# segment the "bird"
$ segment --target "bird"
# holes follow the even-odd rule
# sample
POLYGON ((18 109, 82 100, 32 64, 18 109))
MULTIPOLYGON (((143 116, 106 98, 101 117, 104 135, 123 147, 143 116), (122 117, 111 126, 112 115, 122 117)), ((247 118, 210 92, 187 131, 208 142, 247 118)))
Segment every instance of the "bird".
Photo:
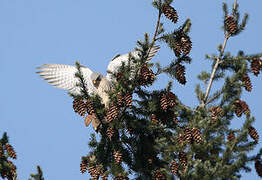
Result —
MULTIPOLYGON (((94 95, 92 94, 98 95, 101 99, 102 103, 107 109, 109 106, 109 96, 107 92, 113 89, 113 82, 117 80, 115 78, 112 73, 117 73, 123 62, 126 66, 128 64, 130 55, 135 58, 141 58, 141 51, 137 50, 134 50, 130 52, 122 55, 118 55, 113 58, 109 63, 107 68, 107 72, 106 76, 99 72, 94 72, 87 67, 82 65, 80 66, 80 70, 82 74, 84 79, 84 83, 89 95, 94 95)), ((81 87, 76 84, 80 84, 80 79, 74 75, 78 72, 78 69, 74 66, 62 64, 44 64, 36 69, 41 70, 37 72, 42 78, 55 87, 65 89, 70 93, 76 95, 81 95, 82 91, 81 92, 81 87)), ((160 48, 159 46, 154 46, 148 49, 146 62, 148 62, 153 58, 160 48)), ((86 118, 89 122, 85 123, 89 125, 93 118, 95 119, 93 115, 86 118)), ((134 66, 135 62, 132 62, 132 66, 134 66)))

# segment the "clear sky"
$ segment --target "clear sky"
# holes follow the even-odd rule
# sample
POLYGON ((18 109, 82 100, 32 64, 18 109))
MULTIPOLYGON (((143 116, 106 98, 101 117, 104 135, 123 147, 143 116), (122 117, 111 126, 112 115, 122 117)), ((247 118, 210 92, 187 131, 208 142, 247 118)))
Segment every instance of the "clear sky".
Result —
MULTIPOLYGON (((152 34, 156 23, 157 13, 149 0, 116 0, 112 1, 104 0, 96 1, 81 0, 0 0, 0 80, 1 84, 0 103, 0 119, 1 123, 0 134, 6 131, 10 137, 10 142, 15 148, 19 157, 15 163, 18 169, 19 179, 23 180, 28 179, 30 173, 36 172, 36 165, 40 165, 43 169, 45 178, 49 180, 72 179, 88 179, 87 175, 82 175, 79 170, 80 158, 88 152, 89 135, 93 131, 91 127, 85 127, 83 121, 80 116, 74 113, 72 107, 72 99, 68 96, 66 91, 54 88, 45 82, 36 74, 36 67, 44 63, 73 64, 77 59, 82 64, 97 72, 106 73, 106 67, 111 58, 118 54, 125 53, 134 49, 137 40, 142 39, 145 32, 152 34)), ((175 0, 172 5, 177 9, 180 18, 178 24, 174 25, 168 21, 164 20, 167 24, 167 30, 172 30, 171 28, 182 24, 186 18, 191 18, 193 24, 191 33, 193 48, 191 52, 193 63, 187 66, 186 74, 188 82, 185 87, 175 82, 173 90, 185 104, 194 107, 199 105, 194 93, 194 88, 197 82, 196 76, 203 70, 210 70, 210 62, 204 58, 206 53, 216 53, 217 45, 223 41, 222 20, 222 1, 198 0, 175 0)), ((262 0, 253 0, 251 1, 240 1, 240 12, 248 12, 250 16, 246 31, 239 36, 230 39, 226 49, 235 54, 241 49, 248 53, 262 52, 261 44, 262 40, 261 31, 262 27, 261 14, 262 0)), ((261 75, 251 78, 254 87, 251 93, 244 93, 243 99, 248 102, 252 113, 257 119, 254 125, 261 134, 262 130, 261 94, 262 90, 261 75)), ((165 65, 174 58, 165 44, 160 44, 161 50, 153 61, 158 61, 165 65)), ((243 179, 259 179, 255 172, 244 174, 243 179)), ((234 127, 240 127, 244 119, 233 119, 234 127)), ((164 77, 158 87, 165 87, 168 79, 164 77)), ((253 154, 262 146, 258 145, 253 154)), ((225 1, 232 4, 233 0, 225 1)))

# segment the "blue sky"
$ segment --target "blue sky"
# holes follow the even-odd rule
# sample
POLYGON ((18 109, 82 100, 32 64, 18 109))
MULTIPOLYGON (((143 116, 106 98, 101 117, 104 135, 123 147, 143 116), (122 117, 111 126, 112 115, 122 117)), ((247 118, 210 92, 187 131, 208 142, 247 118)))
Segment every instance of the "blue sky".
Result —
MULTIPOLYGON (((1 87, 0 100, 0 115, 1 123, 0 134, 7 131, 10 138, 10 142, 16 149, 19 159, 15 162, 18 168, 19 179, 28 179, 30 173, 36 172, 36 165, 41 165, 47 180, 68 179, 88 179, 87 175, 81 175, 79 171, 80 158, 88 152, 89 135, 93 131, 91 127, 85 127, 83 121, 72 109, 72 99, 68 96, 66 91, 54 88, 43 81, 35 74, 37 66, 46 63, 69 64, 73 65, 76 59, 94 71, 105 73, 107 65, 111 58, 118 54, 126 53, 134 48, 137 40, 142 39, 145 32, 153 34, 157 13, 151 5, 151 1, 145 0, 137 0, 127 1, 120 0, 106 1, 72 0, 0 0, 0 75, 1 87)), ((222 24, 222 1, 201 0, 201 1, 177 0, 172 5, 177 9, 179 16, 178 26, 187 18, 191 18, 193 24, 191 33, 193 48, 191 52, 193 63, 187 66, 186 74, 188 82, 186 86, 182 86, 175 82, 173 87, 174 91, 184 103, 192 107, 198 105, 194 92, 195 84, 199 82, 195 77, 203 70, 210 70, 210 62, 204 58, 206 53, 215 53, 217 45, 223 41, 223 32, 220 28, 222 24)), ((230 51, 235 54, 241 49, 249 53, 262 52, 261 44, 262 40, 261 31, 262 26, 261 15, 262 0, 253 0, 251 1, 240 1, 240 12, 248 12, 250 17, 246 31, 239 36, 229 40, 226 51, 230 51)), ((252 93, 243 93, 243 99, 247 101, 253 114, 257 119, 254 125, 258 131, 262 133, 262 125, 261 121, 262 113, 261 108, 262 104, 260 98, 262 89, 261 76, 251 78, 254 87, 252 93)), ((161 44, 161 51, 153 60, 165 65, 172 59, 171 53, 165 44, 161 44)), ((244 174, 243 179, 259 179, 254 171, 250 174, 244 174)), ((158 83, 158 87, 164 87, 169 80, 163 77, 158 83)), ((234 119, 234 127, 239 127, 244 119, 234 119)), ((168 21, 164 20, 167 25, 166 29, 171 30, 174 25, 168 21)), ((233 3, 233 0, 228 0, 227 3, 233 3)))

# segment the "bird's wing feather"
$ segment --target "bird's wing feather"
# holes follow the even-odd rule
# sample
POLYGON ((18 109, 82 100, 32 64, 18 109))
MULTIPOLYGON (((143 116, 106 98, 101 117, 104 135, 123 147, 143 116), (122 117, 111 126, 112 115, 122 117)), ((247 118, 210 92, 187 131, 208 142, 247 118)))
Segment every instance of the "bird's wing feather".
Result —
MULTIPOLYGON (((36 68, 40 70, 39 72, 36 72, 49 83, 56 87, 60 88, 65 89, 74 94, 80 94, 81 90, 79 86, 75 85, 79 83, 79 78, 75 77, 75 73, 77 72, 77 68, 73 66, 68 65, 56 64, 45 64, 41 67, 36 68)), ((82 66, 80 70, 81 70, 82 73, 84 78, 85 84, 90 94, 95 92, 95 88, 92 82, 90 77, 92 73, 92 72, 89 68, 85 67, 82 66)))
MULTIPOLYGON (((107 68, 107 71, 114 73, 116 73, 118 71, 122 64, 123 63, 127 64, 128 63, 129 53, 123 55, 117 56, 112 60, 110 62, 107 68)), ((148 61, 149 61, 153 58, 160 48, 159 46, 153 46, 148 54, 147 62, 148 61)), ((133 58, 140 58, 140 56, 139 51, 135 50, 131 52, 131 55, 135 57, 133 58)), ((109 79, 113 80, 112 74, 108 73, 107 73, 106 77, 109 79)))

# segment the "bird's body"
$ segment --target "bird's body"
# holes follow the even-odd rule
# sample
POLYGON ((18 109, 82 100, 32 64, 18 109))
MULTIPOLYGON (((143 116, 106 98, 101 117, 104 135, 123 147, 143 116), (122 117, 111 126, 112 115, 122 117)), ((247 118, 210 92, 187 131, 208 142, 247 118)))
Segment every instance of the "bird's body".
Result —
POLYGON ((109 96, 107 92, 111 90, 113 87, 113 86, 112 82, 107 79, 108 78, 104 76, 101 80, 97 88, 97 92, 98 96, 100 96, 102 100, 102 102, 105 106, 107 109, 109 106, 109 96))
MULTIPOLYGON (((117 56, 111 60, 106 71, 111 72, 104 76, 100 73, 93 72, 87 67, 81 65, 80 70, 83 76, 85 85, 89 94, 97 94, 102 100, 102 102, 107 109, 109 106, 109 98, 108 91, 112 90, 113 86, 112 82, 116 80, 111 73, 116 73, 123 64, 127 65, 129 61, 129 56, 130 54, 136 58, 141 58, 140 52, 136 50, 126 54, 117 56)), ((77 86, 80 82, 79 78, 74 75, 78 72, 76 67, 68 65, 56 64, 44 64, 43 66, 38 68, 41 72, 37 72, 42 77, 49 83, 56 87, 68 90, 71 93, 77 95, 81 95, 81 87, 77 86)), ((157 46, 153 46, 148 53, 147 61, 151 60, 161 47, 157 46)), ((91 122, 87 123, 88 124, 91 122)))

